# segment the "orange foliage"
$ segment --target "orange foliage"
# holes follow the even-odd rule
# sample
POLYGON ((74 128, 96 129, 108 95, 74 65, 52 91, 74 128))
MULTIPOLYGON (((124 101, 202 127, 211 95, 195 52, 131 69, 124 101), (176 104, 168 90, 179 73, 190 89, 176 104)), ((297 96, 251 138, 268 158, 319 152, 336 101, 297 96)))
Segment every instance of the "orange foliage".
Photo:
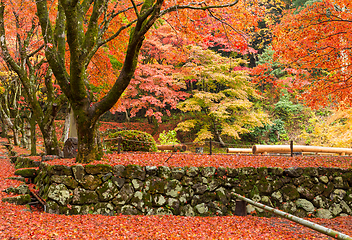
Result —
POLYGON ((274 48, 277 54, 286 65, 295 68, 300 76, 296 80, 296 86, 304 91, 303 96, 313 107, 318 104, 327 105, 332 103, 336 105, 341 101, 348 103, 352 103, 352 95, 350 94, 352 85, 352 46, 350 40, 352 36, 352 2, 349 0, 336 1, 332 0, 322 0, 303 8, 297 13, 293 10, 287 12, 283 18, 281 24, 277 25, 274 32, 275 36, 273 43, 274 48))

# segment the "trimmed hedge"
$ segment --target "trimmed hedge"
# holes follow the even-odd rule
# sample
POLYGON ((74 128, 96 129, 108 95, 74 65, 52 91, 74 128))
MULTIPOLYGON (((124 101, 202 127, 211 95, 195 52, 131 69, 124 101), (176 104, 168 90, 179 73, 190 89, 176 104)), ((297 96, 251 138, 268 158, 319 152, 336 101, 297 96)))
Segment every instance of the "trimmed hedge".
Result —
POLYGON ((122 130, 124 131, 120 131, 113 133, 109 134, 109 138, 113 140, 111 140, 106 142, 106 146, 110 149, 113 150, 117 150, 118 148, 118 137, 122 137, 121 144, 121 151, 133 151, 152 152, 156 152, 157 148, 156 143, 153 137, 149 134, 145 132, 134 130, 122 130))

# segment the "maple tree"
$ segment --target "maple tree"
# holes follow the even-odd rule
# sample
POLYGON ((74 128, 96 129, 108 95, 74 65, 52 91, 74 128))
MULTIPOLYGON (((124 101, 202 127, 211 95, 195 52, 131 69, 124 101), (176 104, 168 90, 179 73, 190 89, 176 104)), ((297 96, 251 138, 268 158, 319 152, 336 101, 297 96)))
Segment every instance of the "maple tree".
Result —
MULTIPOLYGON (((0 17, 1 55, 4 62, 17 77, 22 86, 23 90, 22 102, 17 103, 19 106, 26 105, 31 109, 28 119, 32 119, 37 122, 43 136, 46 153, 50 155, 59 155, 60 150, 57 138, 55 132, 56 130, 54 121, 58 111, 66 99, 64 95, 60 94, 60 90, 59 86, 54 84, 53 75, 45 60, 42 50, 45 46, 43 41, 38 36, 40 33, 37 16, 35 14, 35 5, 29 1, 24 0, 19 2, 7 2, 7 6, 8 10, 5 11, 4 2, 1 3, 0 10, 0 17), (23 28, 27 31, 22 32, 23 28)), ((34 129, 32 131, 32 143, 35 143, 34 129)), ((31 122, 31 128, 35 129, 35 123, 31 122)), ((35 154, 35 146, 33 146, 32 154, 35 154)), ((17 108, 18 106, 12 106, 17 108)))
POLYGON ((176 130, 189 131, 194 128, 198 130, 197 135, 196 142, 203 142, 208 139, 215 139, 225 146, 225 144, 222 140, 221 135, 227 135, 238 139, 240 134, 248 132, 250 127, 260 126, 264 123, 269 122, 266 115, 260 109, 256 109, 253 104, 249 99, 259 99, 260 97, 251 85, 245 68, 241 67, 246 62, 242 59, 225 58, 210 50, 203 50, 194 46, 188 67, 182 70, 193 75, 185 75, 187 79, 195 79, 197 82, 197 89, 193 90, 192 96, 179 104, 178 108, 183 111, 193 114, 192 118, 178 124, 176 130))
POLYGON ((276 26, 274 30, 275 38, 273 42, 273 47, 282 62, 286 66, 295 70, 297 75, 294 82, 296 87, 302 90, 302 95, 312 106, 323 105, 321 106, 331 105, 338 106, 341 101, 349 105, 352 99, 351 90, 351 73, 352 63, 351 39, 352 33, 351 29, 352 18, 351 11, 352 5, 351 1, 345 0, 341 1, 325 0, 320 1, 308 1, 303 7, 286 12, 280 24, 276 26))
MULTIPOLYGON (((36 15, 40 30, 39 34, 44 43, 38 51, 44 51, 47 62, 61 90, 66 96, 73 110, 77 124, 78 142, 78 154, 76 160, 80 162, 89 162, 100 157, 102 152, 98 147, 96 136, 96 124, 100 116, 115 105, 130 82, 137 66, 137 61, 141 47, 147 33, 157 20, 162 17, 171 24, 184 31, 196 32, 198 27, 191 24, 201 18, 214 18, 222 22, 228 33, 229 37, 236 36, 236 29, 230 26, 231 20, 238 16, 245 20, 239 27, 245 30, 251 24, 256 12, 255 4, 244 1, 237 1, 231 2, 223 1, 167 2, 163 0, 138 2, 139 1, 117 1, 101 0, 97 1, 77 0, 41 1, 24 0, 24 4, 36 15), (119 54, 122 66, 114 80, 113 85, 104 97, 98 101, 95 98, 89 80, 89 70, 92 66, 93 60, 100 52, 108 51, 105 47, 109 42, 121 43, 114 49, 120 49, 119 54)), ((1 0, 1 6, 2 12, 9 4, 11 0, 1 0)), ((5 43, 6 32, 2 31, 1 42, 5 43)), ((31 31, 22 27, 21 34, 25 35, 31 31)))

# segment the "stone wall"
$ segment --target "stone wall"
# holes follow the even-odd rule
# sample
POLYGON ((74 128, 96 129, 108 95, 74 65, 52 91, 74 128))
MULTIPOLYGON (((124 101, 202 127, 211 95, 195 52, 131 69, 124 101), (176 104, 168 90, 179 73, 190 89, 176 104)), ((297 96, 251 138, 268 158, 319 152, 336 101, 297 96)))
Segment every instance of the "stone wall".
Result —
MULTIPOLYGON (((47 212, 65 214, 102 214, 106 215, 125 214, 163 215, 168 214, 187 216, 216 216, 233 215, 235 211, 236 199, 231 193, 235 192, 272 207, 280 209, 300 217, 318 217, 329 218, 346 215, 352 215, 352 169, 347 170, 336 168, 289 168, 284 170, 280 168, 242 168, 238 169, 206 167, 143 167, 135 165, 124 166, 120 165, 113 166, 100 164, 96 165, 76 165, 71 167, 59 165, 50 165, 42 161, 35 182, 40 190, 39 195, 47 201, 47 212)), ((248 204, 246 212, 263 216, 270 216, 270 214, 248 204)))

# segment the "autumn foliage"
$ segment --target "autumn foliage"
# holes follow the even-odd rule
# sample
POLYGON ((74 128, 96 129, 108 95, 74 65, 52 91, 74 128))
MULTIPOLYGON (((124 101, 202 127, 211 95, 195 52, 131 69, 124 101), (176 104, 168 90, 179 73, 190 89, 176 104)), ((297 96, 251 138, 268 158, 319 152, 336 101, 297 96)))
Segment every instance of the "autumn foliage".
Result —
POLYGON ((339 1, 327 0, 323 0, 308 4, 298 9, 293 9, 285 13, 281 23, 275 26, 273 46, 280 60, 288 67, 294 68, 297 72, 297 77, 295 81, 296 86, 303 91, 302 96, 311 103, 311 106, 326 105, 332 104, 336 106, 340 102, 344 102, 350 104, 352 99, 351 90, 352 65, 351 36, 352 38, 351 23, 352 16, 351 13, 352 2, 348 0, 339 1))

